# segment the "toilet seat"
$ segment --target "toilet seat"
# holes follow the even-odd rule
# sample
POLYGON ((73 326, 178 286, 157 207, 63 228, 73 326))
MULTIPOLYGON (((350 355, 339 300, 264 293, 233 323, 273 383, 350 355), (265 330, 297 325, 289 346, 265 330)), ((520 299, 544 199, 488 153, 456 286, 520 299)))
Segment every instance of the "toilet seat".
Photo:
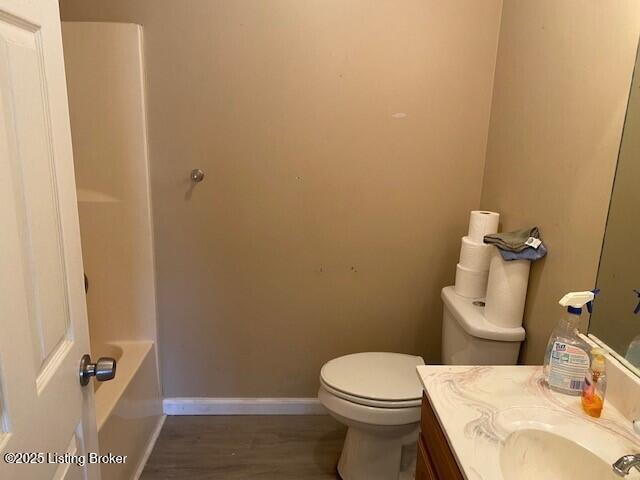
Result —
POLYGON ((351 426, 355 421, 362 429, 366 426, 376 428, 374 427, 406 425, 419 422, 421 409, 419 405, 411 407, 404 407, 398 408, 369 406, 354 402, 335 395, 327 390, 324 386, 320 386, 318 396, 320 402, 334 417, 338 417, 341 422, 351 426))
POLYGON ((391 409, 416 407, 421 405, 421 398, 411 400, 399 401, 393 401, 377 400, 355 396, 339 391, 324 383, 321 378, 320 384, 322 388, 333 395, 347 401, 364 406, 391 409))
POLYGON ((339 357, 328 362, 321 368, 320 379, 322 387, 331 394, 348 401, 364 406, 382 408, 413 408, 421 405, 422 389, 417 376, 416 366, 423 365, 424 361, 421 357, 403 354, 384 352, 364 352, 339 357))

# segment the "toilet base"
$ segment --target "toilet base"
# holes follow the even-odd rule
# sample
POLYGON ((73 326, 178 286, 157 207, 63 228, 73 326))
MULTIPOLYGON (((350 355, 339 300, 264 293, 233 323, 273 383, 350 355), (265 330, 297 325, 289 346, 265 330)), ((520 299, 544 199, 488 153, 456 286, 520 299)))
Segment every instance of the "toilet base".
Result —
POLYGON ((404 425, 402 426, 376 428, 374 433, 369 428, 362 429, 351 425, 348 429, 338 466, 338 472, 343 480, 409 480, 414 478, 419 425, 404 425))

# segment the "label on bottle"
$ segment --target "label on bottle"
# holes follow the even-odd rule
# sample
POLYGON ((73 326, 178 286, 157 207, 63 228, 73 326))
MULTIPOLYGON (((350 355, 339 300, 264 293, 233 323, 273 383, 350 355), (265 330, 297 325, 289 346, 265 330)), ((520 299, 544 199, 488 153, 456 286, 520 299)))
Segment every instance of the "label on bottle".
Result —
POLYGON ((549 377, 548 381, 549 385, 556 388, 575 395, 581 395, 583 384, 590 362, 588 354, 582 349, 577 346, 556 340, 553 345, 549 365, 549 377))

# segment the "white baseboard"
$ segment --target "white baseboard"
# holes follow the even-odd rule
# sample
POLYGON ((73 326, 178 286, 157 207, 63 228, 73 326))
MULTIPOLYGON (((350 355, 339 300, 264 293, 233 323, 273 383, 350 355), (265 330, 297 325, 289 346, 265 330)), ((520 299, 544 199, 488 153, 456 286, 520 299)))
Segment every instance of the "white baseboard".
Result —
POLYGON ((165 398, 163 402, 164 415, 320 415, 328 414, 317 398, 221 398, 199 397, 178 397, 174 398, 165 398))
POLYGON ((162 415, 159 419, 150 438, 148 443, 132 478, 132 480, 138 480, 142 474, 143 471, 150 456, 158 438, 167 415, 162 415))

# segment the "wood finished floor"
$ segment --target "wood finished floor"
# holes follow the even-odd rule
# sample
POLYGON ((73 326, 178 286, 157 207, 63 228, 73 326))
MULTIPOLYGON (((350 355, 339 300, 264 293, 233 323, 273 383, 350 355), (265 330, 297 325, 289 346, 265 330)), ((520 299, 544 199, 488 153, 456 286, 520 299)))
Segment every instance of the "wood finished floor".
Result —
POLYGON ((168 416, 155 447, 141 476, 141 480, 187 479, 191 480, 212 479, 236 480, 241 479, 281 480, 306 479, 337 479, 336 466, 347 430, 330 416, 168 416))

